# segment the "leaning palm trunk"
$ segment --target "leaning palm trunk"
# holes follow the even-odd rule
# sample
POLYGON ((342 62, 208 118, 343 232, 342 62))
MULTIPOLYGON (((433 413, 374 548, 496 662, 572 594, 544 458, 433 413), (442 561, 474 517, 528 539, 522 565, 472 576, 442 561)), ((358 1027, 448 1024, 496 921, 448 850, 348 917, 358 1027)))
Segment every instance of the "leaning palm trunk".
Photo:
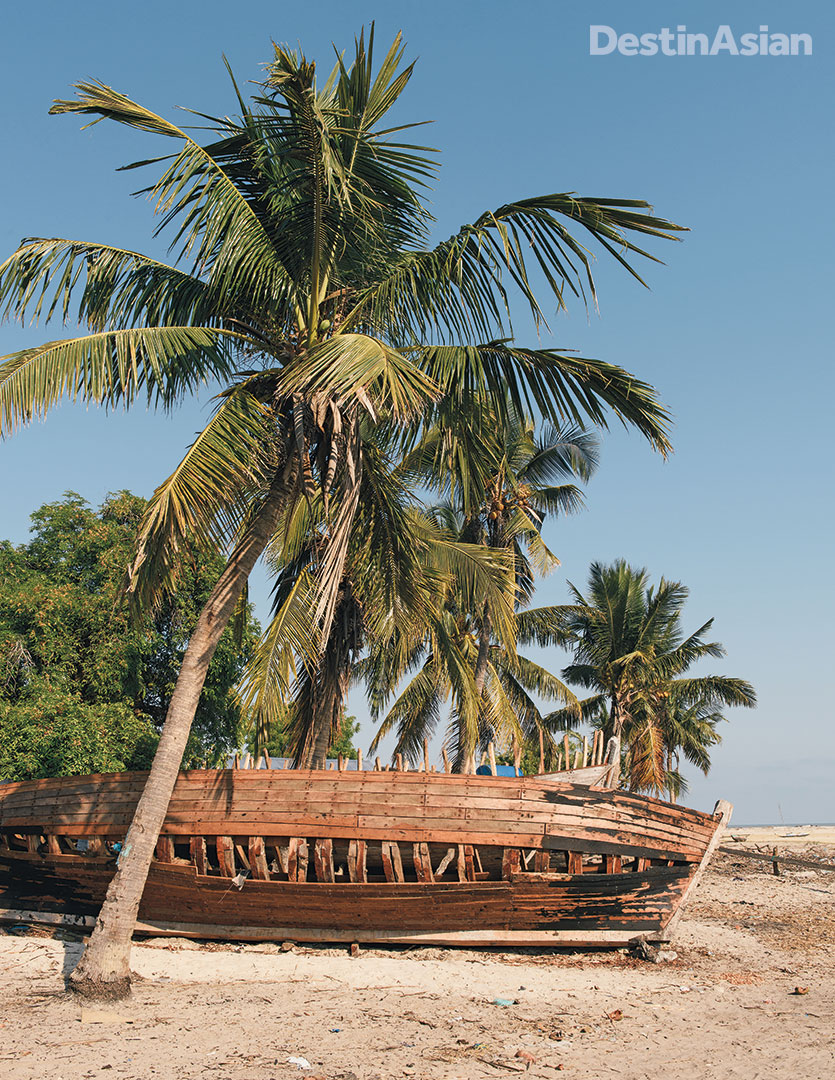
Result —
POLYGON ((233 552, 199 618, 188 645, 149 776, 124 843, 118 869, 110 885, 88 945, 69 980, 69 986, 87 998, 116 999, 130 993, 130 946, 140 903, 157 842, 175 784, 210 661, 253 568, 275 530, 288 490, 285 476, 275 482, 257 516, 233 552))

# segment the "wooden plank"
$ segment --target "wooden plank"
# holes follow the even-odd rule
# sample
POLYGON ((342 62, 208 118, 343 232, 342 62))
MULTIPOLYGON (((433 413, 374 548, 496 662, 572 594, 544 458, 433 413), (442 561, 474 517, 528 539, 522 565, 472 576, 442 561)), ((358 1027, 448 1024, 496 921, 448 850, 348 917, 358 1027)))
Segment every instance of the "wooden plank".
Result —
POLYGON ((607 855, 603 855, 603 872, 606 874, 622 874, 622 859, 620 855, 607 855))
POLYGON ((329 837, 315 839, 314 845, 314 867, 317 880, 321 882, 335 882, 335 875, 333 857, 333 840, 329 837))
POLYGON ((415 843, 413 846, 413 860, 418 881, 425 884, 430 884, 434 882, 434 878, 428 844, 424 843, 415 843))
POLYGON ((637 857, 635 860, 635 864, 633 868, 634 872, 644 873, 651 865, 651 859, 644 857, 637 857))
POLYGON ((231 836, 216 836, 216 847, 220 872, 222 875, 230 878, 236 876, 235 859, 235 846, 231 836))
POLYGON ((253 877, 259 880, 270 880, 270 875, 266 855, 264 839, 260 836, 253 836, 249 838, 248 847, 248 857, 250 869, 253 877))
POLYGON ((459 880, 466 881, 475 881, 475 875, 474 852, 473 845, 469 844, 459 845, 458 867, 459 873, 459 880))
POLYGON ((209 869, 206 840, 201 836, 195 836, 190 838, 189 844, 191 861, 192 861, 198 874, 202 875, 206 875, 209 869))
POLYGON ((367 845, 365 841, 361 840, 353 840, 349 842, 348 855, 348 862, 349 878, 351 882, 360 883, 367 882, 367 869, 366 865, 367 855, 367 845))

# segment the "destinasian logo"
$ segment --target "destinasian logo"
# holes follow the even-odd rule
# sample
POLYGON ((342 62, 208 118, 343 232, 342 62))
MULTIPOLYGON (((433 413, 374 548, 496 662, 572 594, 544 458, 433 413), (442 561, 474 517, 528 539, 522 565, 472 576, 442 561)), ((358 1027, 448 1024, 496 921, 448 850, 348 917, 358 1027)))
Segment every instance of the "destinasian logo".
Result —
POLYGON ((729 25, 723 24, 711 33, 689 32, 685 25, 678 25, 675 30, 665 27, 656 32, 642 33, 619 33, 609 25, 590 25, 589 30, 589 53, 593 56, 603 56, 615 54, 626 56, 717 56, 724 55, 748 57, 757 56, 811 56, 813 51, 812 35, 805 33, 770 32, 768 25, 760 25, 757 32, 746 32, 737 36, 729 25))

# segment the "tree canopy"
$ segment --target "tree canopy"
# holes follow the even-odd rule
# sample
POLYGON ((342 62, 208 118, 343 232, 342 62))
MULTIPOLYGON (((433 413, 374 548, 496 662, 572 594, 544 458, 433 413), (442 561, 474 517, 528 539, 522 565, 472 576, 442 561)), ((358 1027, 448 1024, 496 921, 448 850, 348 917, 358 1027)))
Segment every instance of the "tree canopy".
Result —
MULTIPOLYGON (((10 779, 148 767, 191 629, 218 572, 218 560, 184 553, 180 587, 149 619, 133 621, 119 595, 147 501, 125 492, 109 496, 96 511, 80 495, 69 493, 60 501, 42 506, 32 514, 32 539, 20 546, 0 542, 0 775, 10 779)), ((248 608, 235 628, 230 629, 212 661, 185 762, 217 762, 240 744, 242 716, 233 691, 259 630, 248 608)))

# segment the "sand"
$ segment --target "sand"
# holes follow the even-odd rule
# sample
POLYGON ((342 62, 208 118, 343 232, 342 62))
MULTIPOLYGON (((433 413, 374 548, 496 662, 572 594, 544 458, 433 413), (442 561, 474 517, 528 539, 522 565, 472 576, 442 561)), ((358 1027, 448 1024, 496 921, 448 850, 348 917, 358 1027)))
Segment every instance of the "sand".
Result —
MULTIPOLYGON (((430 948, 391 950, 364 949, 354 958, 343 948, 218 945, 158 938, 134 946, 133 967, 139 975, 132 998, 118 1005, 90 1008, 63 992, 63 978, 81 953, 78 939, 50 937, 43 930, 0 934, 0 1076, 5 1080, 109 1078, 247 1080, 298 1077, 350 1080, 410 1077, 432 1080, 510 1076, 553 1077, 557 1071, 579 1078, 694 1080, 800 1077, 804 1080, 830 1080, 835 1074, 835 872, 786 868, 775 878, 769 864, 721 854, 701 881, 679 927, 673 960, 655 965, 620 952, 478 952, 430 948)), ((821 835, 777 839, 742 828, 731 832, 748 836, 747 844, 835 862, 835 847, 821 835)))

